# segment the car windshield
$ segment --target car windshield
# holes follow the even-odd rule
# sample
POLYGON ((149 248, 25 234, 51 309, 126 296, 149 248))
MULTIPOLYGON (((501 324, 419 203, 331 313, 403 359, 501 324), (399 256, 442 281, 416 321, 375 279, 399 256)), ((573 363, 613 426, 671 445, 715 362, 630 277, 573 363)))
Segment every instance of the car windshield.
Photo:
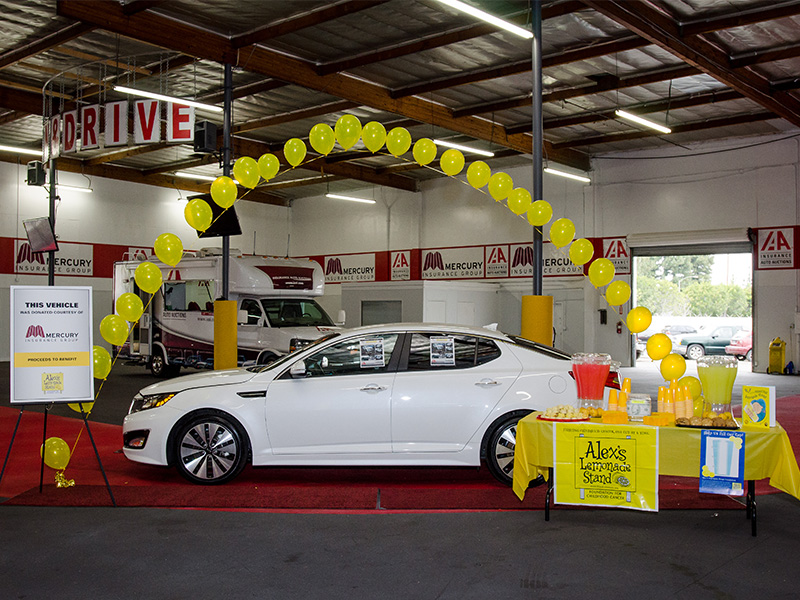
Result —
POLYGON ((553 347, 542 344, 517 336, 509 335, 508 337, 518 345, 530 350, 533 350, 537 352, 542 353, 554 358, 567 360, 571 360, 571 356, 564 352, 553 347))
MULTIPOLYGON (((295 353, 289 353, 265 365, 255 365, 247 368, 248 371, 255 373, 260 373, 274 368, 279 367, 294 358, 295 353)), ((308 345, 303 347, 303 350, 309 349, 340 335, 340 332, 333 332, 318 338, 308 345)))
POLYGON ((313 299, 260 299, 270 326, 275 328, 292 327, 334 326, 333 322, 321 307, 313 299))

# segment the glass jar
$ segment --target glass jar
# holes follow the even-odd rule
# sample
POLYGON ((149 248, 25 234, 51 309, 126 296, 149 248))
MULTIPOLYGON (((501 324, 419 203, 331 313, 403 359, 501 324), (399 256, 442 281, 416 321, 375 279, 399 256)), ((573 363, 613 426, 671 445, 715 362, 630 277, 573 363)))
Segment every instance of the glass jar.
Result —
POLYGON ((704 414, 711 413, 715 416, 719 416, 723 413, 731 413, 731 403, 733 386, 738 372, 738 361, 734 356, 725 355, 723 356, 702 356, 697 361, 697 369, 702 388, 704 399, 704 414))
POLYGON ((579 353, 572 356, 572 369, 576 382, 579 407, 584 408, 603 408, 605 387, 612 361, 610 355, 597 353, 579 353))

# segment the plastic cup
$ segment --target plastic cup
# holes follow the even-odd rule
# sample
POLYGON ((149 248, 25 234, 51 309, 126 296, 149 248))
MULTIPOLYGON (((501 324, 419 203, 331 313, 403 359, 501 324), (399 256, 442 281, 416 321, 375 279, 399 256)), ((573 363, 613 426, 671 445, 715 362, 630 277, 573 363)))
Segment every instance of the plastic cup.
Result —
POLYGON ((605 386, 609 373, 612 361, 610 355, 595 353, 579 353, 572 356, 572 365, 577 387, 577 391, 580 407, 587 408, 602 408, 604 397, 605 386))
POLYGON ((737 359, 733 356, 703 356, 697 360, 697 366, 698 376, 701 382, 705 404, 705 411, 714 413, 718 415, 725 412, 731 413, 731 404, 732 392, 738 369, 737 359))

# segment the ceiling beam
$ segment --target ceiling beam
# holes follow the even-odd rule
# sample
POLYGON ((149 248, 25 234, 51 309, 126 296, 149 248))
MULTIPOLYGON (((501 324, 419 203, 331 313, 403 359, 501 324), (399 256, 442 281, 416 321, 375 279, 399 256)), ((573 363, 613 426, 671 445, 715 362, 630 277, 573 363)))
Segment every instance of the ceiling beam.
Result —
POLYGON ((671 16, 654 8, 651 3, 640 0, 581 0, 587 5, 668 51, 687 63, 694 66, 756 102, 766 109, 785 119, 795 126, 800 126, 800 101, 790 93, 772 90, 766 78, 751 70, 731 68, 729 56, 719 48, 700 36, 686 37, 681 34, 680 25, 671 16))
MULTIPOLYGON (((473 117, 455 119, 447 107, 416 97, 392 99, 388 89, 370 82, 337 74, 322 76, 317 74, 313 64, 258 46, 234 50, 227 38, 146 12, 130 17, 124 16, 116 2, 97 0, 61 0, 57 6, 59 15, 88 22, 112 32, 120 33, 152 44, 169 45, 172 49, 222 63, 228 62, 247 70, 336 96, 342 99, 435 125, 526 153, 531 153, 532 137, 525 134, 508 135, 501 125, 473 117)), ((589 170, 589 157, 581 153, 568 151, 554 155, 554 150, 545 141, 545 151, 552 160, 583 170, 589 170)))
POLYGON ((260 43, 270 39, 298 31, 302 29, 316 26, 340 17, 382 4, 389 0, 350 0, 340 2, 285 19, 279 22, 255 29, 245 34, 234 36, 231 40, 233 48, 241 48, 260 43))
MULTIPOLYGON (((273 79, 269 78, 244 85, 236 86, 232 91, 232 99, 234 100, 257 94, 263 93, 286 86, 287 83, 273 79)), ((199 96, 198 100, 211 104, 216 104, 224 100, 224 91, 206 94, 199 96)))
POLYGON ((82 161, 87 165, 97 165, 119 160, 123 160, 130 157, 153 152, 167 148, 176 145, 173 143, 162 142, 158 143, 128 147, 117 151, 93 157, 82 161))
POLYGON ((352 102, 340 100, 321 105, 286 112, 254 120, 240 124, 234 127, 232 131, 233 134, 238 134, 272 126, 300 120, 348 110, 356 107, 359 105, 352 102))
POLYGON ((4 68, 25 59, 60 45, 66 42, 76 38, 96 28, 89 23, 77 22, 69 25, 45 37, 36 39, 4 52, 0 56, 0 69, 4 68))
POLYGON ((793 0, 757 8, 734 11, 726 14, 680 23, 680 33, 684 36, 694 36, 716 31, 794 16, 800 14, 800 1, 793 0))
POLYGON ((800 43, 794 43, 765 50, 761 50, 741 53, 730 57, 730 66, 734 69, 738 69, 753 65, 793 58, 800 56, 800 43))
MULTIPOLYGON (((778 118, 775 114, 768 112, 738 115, 705 120, 697 122, 671 126, 672 133, 667 135, 673 136, 677 134, 694 132, 723 127, 753 123, 766 120, 778 118)), ((643 129, 626 133, 609 134, 591 137, 585 137, 554 144, 555 147, 571 148, 639 139, 651 137, 660 137, 668 141, 665 135, 652 130, 643 129)))
POLYGON ((23 112, 40 116, 43 116, 43 102, 41 90, 37 92, 26 90, 13 89, 4 86, 0 82, 0 107, 11 110, 23 112))

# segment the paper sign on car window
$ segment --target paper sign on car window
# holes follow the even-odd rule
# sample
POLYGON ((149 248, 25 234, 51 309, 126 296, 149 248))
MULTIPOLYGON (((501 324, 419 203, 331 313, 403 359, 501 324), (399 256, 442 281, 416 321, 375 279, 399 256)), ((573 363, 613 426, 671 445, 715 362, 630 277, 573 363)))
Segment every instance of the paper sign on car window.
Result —
POLYGON ((431 366, 455 366, 454 345, 454 337, 430 337, 430 362, 431 366))
POLYGON ((385 367, 384 340, 379 338, 371 339, 360 340, 360 365, 362 368, 375 367, 385 367))

